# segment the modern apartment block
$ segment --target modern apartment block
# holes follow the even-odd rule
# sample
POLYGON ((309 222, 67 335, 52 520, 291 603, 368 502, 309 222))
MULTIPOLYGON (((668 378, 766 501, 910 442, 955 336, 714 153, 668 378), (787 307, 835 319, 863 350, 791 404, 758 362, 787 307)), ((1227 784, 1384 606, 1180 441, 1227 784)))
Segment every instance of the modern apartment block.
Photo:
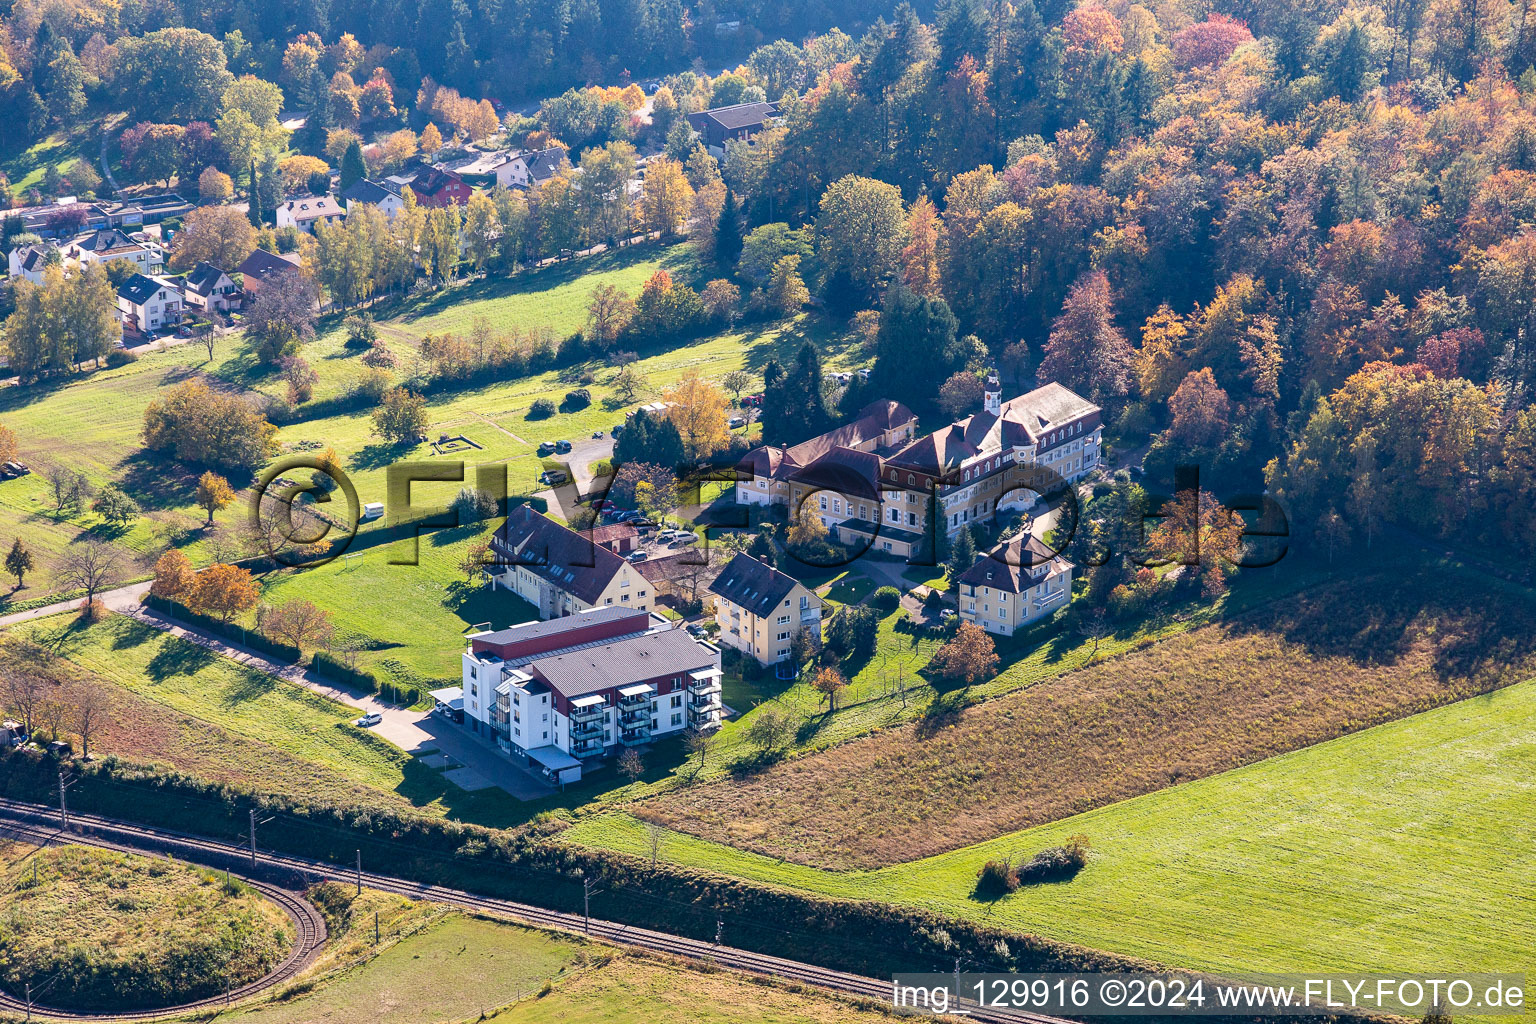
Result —
POLYGON ((981 556, 972 567, 959 576, 956 587, 960 619, 978 624, 989 633, 1008 635, 1055 612, 1070 601, 1074 565, 1033 536, 1024 534, 1002 544, 981 556))
POLYGON ((794 635, 802 630, 810 630, 819 641, 821 634, 822 601, 816 594, 794 579, 750 555, 737 553, 709 587, 721 642, 766 665, 782 662, 789 657, 794 635))
POLYGON ((706 732, 718 729, 722 718, 720 649, 644 612, 620 607, 600 607, 576 612, 562 618, 471 635, 462 659, 463 706, 466 727, 494 738, 504 752, 560 783, 579 780, 583 762, 685 731, 706 732))

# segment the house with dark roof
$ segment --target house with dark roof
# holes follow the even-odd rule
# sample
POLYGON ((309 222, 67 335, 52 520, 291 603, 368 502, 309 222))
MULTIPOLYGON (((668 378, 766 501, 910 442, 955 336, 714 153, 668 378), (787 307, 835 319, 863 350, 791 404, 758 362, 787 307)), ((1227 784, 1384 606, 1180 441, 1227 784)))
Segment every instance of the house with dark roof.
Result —
POLYGON ((8 276, 13 279, 23 278, 34 284, 41 284, 44 270, 51 264, 63 262, 57 245, 45 241, 23 246, 19 246, 8 253, 8 276))
POLYGON ((462 694, 466 727, 494 738, 510 757, 540 770, 554 783, 579 780, 582 762, 683 731, 708 732, 719 728, 722 713, 720 649, 638 609, 602 605, 549 621, 526 623, 497 631, 472 634, 463 657, 462 694))
POLYGON ((118 228, 100 228, 75 237, 61 247, 61 255, 66 265, 86 266, 91 263, 106 263, 115 260, 124 260, 132 264, 140 274, 153 274, 163 266, 163 252, 157 245, 135 240, 118 228))
POLYGON ((497 185, 506 188, 535 188, 569 167, 568 152, 562 147, 552 147, 541 150, 530 151, 510 156, 494 168, 497 185))
POLYGON ((822 602, 818 596, 798 581, 746 553, 737 553, 708 588, 721 642, 766 665, 782 662, 789 658, 794 636, 802 630, 811 630, 818 641, 821 635, 822 602))
POLYGON ((227 312, 240 307, 242 299, 241 291, 230 274, 204 261, 199 261, 185 277, 182 290, 186 306, 208 312, 227 312))
POLYGON ((376 206, 385 213, 387 217, 393 218, 403 206, 403 198, 400 187, 387 179, 379 180, 364 178, 355 182, 340 194, 348 214, 358 205, 376 206))
POLYGON ((918 418, 901 402, 882 400, 868 404, 854 421, 794 446, 762 446, 747 453, 738 464, 736 500, 739 504, 791 504, 791 481, 822 457, 839 448, 873 453, 894 452, 914 436, 918 418))
POLYGON ((748 102, 686 115, 688 123, 700 137, 709 151, 714 155, 723 156, 726 142, 732 140, 748 141, 762 130, 768 119, 778 114, 780 106, 772 102, 748 102))
POLYGON ((512 510, 490 544, 498 560, 489 573, 492 588, 511 591, 533 605, 541 619, 553 619, 594 608, 615 607, 649 611, 655 599, 651 586, 630 562, 594 539, 590 532, 579 533, 557 523, 524 504, 512 510))
POLYGON ((117 304, 125 325, 146 336, 181 323, 184 307, 182 294, 175 285, 163 279, 136 273, 117 290, 117 304))
POLYGON ((251 253, 236 269, 236 273, 241 275, 243 291, 247 299, 254 299, 263 287, 280 276, 300 271, 297 255, 283 256, 258 248, 251 253))
POLYGON ((1070 602, 1073 572, 1073 564, 1029 533, 1023 533, 981 555, 973 566, 960 575, 955 584, 961 620, 975 623, 990 634, 1009 635, 1053 613, 1070 602))

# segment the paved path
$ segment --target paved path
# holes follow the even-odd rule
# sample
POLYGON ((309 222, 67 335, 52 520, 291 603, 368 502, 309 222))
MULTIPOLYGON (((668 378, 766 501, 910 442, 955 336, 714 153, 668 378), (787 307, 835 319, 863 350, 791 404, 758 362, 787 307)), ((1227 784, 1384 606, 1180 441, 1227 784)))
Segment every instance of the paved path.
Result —
MULTIPOLYGON (((150 583, 146 581, 103 592, 97 596, 109 610, 121 612, 131 607, 138 607, 139 603, 150 587, 150 583)), ((77 611, 84 598, 76 598, 71 600, 58 602, 28 610, 0 616, 0 629, 22 622, 66 612, 77 611)))

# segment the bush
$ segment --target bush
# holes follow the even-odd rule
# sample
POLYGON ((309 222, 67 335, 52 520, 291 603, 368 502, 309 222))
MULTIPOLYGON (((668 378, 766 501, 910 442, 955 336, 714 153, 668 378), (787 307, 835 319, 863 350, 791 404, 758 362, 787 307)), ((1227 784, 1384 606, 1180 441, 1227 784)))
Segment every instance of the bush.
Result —
POLYGON ((106 356, 106 364, 109 368, 113 368, 138 362, 138 355, 126 349, 114 349, 106 356))
POLYGON ((975 887, 975 896, 984 899, 996 899, 1015 891, 1019 885, 1019 879, 1009 859, 987 861, 977 873, 978 880, 975 887))
POLYGON ((527 415, 526 419, 543 419, 551 417, 558 411, 553 400, 541 398, 533 402, 527 415))
POLYGON ((924 599, 924 604, 927 608, 934 609, 943 607, 945 601, 944 592, 936 589, 930 588, 924 599))
POLYGON ((490 492, 466 486, 460 490, 450 507, 458 515, 458 523, 462 525, 489 520, 497 515, 497 500, 490 492))
POLYGON ((1085 866, 1091 846, 1086 836, 1079 834, 1071 837, 1066 846, 1046 848, 1037 853, 1026 863, 1018 869, 1016 876, 1018 885, 1030 885, 1070 880, 1085 866))
POLYGON ((895 587, 887 585, 879 588, 872 594, 872 601, 875 606, 888 611, 893 610, 900 604, 900 593, 895 587))
POLYGON ((567 393, 564 402, 564 407, 572 411, 586 408, 591 402, 591 396, 589 390, 585 388, 578 388, 567 393))

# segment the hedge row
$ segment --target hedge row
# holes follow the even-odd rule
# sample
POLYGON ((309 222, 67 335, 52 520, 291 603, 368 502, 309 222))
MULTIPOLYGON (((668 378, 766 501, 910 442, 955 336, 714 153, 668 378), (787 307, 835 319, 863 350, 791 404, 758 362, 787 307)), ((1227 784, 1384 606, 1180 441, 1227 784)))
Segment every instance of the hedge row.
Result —
MULTIPOLYGON (((598 880, 604 892, 591 909, 603 918, 713 941, 718 933, 728 945, 879 977, 895 972, 949 971, 961 957, 975 970, 1031 972, 1095 972, 1156 970, 1149 962, 917 910, 875 902, 832 899, 717 875, 674 864, 563 845, 539 822, 513 830, 500 830, 374 808, 314 804, 291 796, 263 796, 109 759, 92 764, 77 763, 71 808, 237 840, 254 804, 264 816, 261 847, 349 866, 359 849, 369 870, 574 912, 582 910, 582 878, 598 880)), ((45 754, 26 750, 0 753, 0 792, 9 797, 50 804, 57 781, 55 762, 45 754)), ((1286 1018, 1287 1024, 1305 1024, 1306 1018, 1286 1018)))
POLYGON ((220 636, 282 661, 294 663, 300 660, 302 653, 299 648, 270 638, 259 632, 194 611, 184 605, 153 594, 146 594, 141 603, 197 629, 220 636))
POLYGON ((311 666, 313 670, 350 686, 378 695, 388 702, 409 706, 416 704, 423 699, 424 693, 420 687, 408 685, 399 685, 389 679, 382 679, 371 671, 350 666, 339 657, 327 651, 317 651, 312 655, 311 666))

